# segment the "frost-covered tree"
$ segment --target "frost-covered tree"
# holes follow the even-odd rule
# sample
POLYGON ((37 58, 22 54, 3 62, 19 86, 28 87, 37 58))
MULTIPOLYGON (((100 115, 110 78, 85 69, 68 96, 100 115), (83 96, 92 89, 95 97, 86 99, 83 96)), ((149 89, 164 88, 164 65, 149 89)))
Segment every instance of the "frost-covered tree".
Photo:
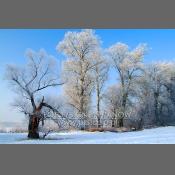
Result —
POLYGON ((150 123, 158 125, 162 125, 167 119, 163 118, 163 116, 169 117, 167 116, 170 115, 170 110, 172 107, 171 97, 172 97, 174 93, 170 90, 172 88, 170 88, 173 82, 172 80, 175 74, 175 64, 172 62, 158 62, 152 64, 146 65, 144 69, 143 74, 139 79, 137 83, 137 89, 136 87, 137 94, 139 98, 138 104, 140 107, 139 114, 137 115, 141 115, 145 117, 143 118, 150 123))
POLYGON ((120 112, 121 111, 122 97, 121 87, 118 85, 113 85, 109 87, 108 86, 106 93, 105 91, 105 96, 104 101, 106 110, 109 115, 108 116, 109 118, 112 122, 112 127, 117 127, 117 120, 118 115, 120 112))
POLYGON ((98 128, 102 127, 101 126, 101 122, 100 122, 102 114, 101 109, 101 103, 104 97, 104 87, 106 80, 107 82, 109 67, 109 63, 104 56, 105 55, 101 52, 103 51, 97 51, 93 56, 94 62, 95 64, 93 73, 94 77, 94 82, 96 98, 96 113, 98 124, 98 128))
POLYGON ((29 117, 28 132, 28 138, 39 138, 39 123, 44 121, 44 117, 42 112, 43 108, 47 108, 51 109, 55 112, 61 116, 58 110, 55 109, 46 102, 45 94, 49 88, 57 87, 63 84, 60 80, 56 59, 52 56, 47 54, 43 49, 38 52, 32 50, 28 50, 26 54, 28 59, 26 65, 21 66, 11 65, 7 65, 6 74, 6 78, 9 82, 12 88, 16 93, 18 99, 14 102, 14 106, 16 106, 20 111, 24 113, 29 117))
MULTIPOLYGON (((121 96, 122 100, 121 107, 121 111, 122 111, 124 115, 121 116, 125 116, 125 114, 129 97, 131 92, 131 89, 134 84, 137 77, 138 77, 139 71, 141 69, 142 65, 142 61, 146 51, 146 47, 147 48, 145 44, 141 44, 136 47, 135 49, 130 51, 128 45, 121 43, 117 43, 113 45, 108 49, 109 58, 110 57, 112 61, 111 62, 112 66, 114 67, 117 72, 117 74, 119 77, 119 81, 121 89, 121 96)), ((119 127, 122 127, 123 125, 123 117, 121 117, 119 123, 120 123, 119 127)))
POLYGON ((67 81, 67 82, 64 86, 65 94, 67 95, 69 104, 74 108, 81 117, 86 118, 88 114, 90 105, 91 98, 91 94, 93 89, 93 81, 94 81, 92 73, 92 69, 94 68, 95 64, 93 60, 93 55, 96 50, 99 46, 100 41, 99 40, 99 39, 95 34, 93 30, 83 30, 79 32, 69 32, 65 34, 64 38, 57 46, 57 50, 60 51, 65 54, 66 58, 66 60, 64 63, 64 77, 67 81))

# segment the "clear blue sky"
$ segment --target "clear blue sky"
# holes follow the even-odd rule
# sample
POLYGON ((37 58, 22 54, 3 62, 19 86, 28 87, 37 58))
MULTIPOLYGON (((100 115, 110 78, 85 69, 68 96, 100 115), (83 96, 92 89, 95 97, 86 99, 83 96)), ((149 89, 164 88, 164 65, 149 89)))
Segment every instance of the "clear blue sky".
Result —
MULTIPOLYGON (((10 91, 6 81, 3 80, 4 70, 6 64, 9 63, 24 64, 25 60, 24 54, 27 48, 31 48, 37 50, 43 48, 50 54, 54 56, 59 59, 63 59, 63 56, 57 53, 56 48, 57 43, 63 39, 65 32, 73 29, 65 29, 67 30, 57 29, 52 30, 50 29, 0 29, 0 98, 1 96, 0 105, 0 121, 20 121, 23 116, 12 108, 10 105, 13 101, 14 94, 10 91)), ((165 29, 166 30, 154 29, 136 29, 138 30, 133 29, 129 30, 130 29, 98 29, 95 34, 99 35, 103 42, 101 47, 106 48, 113 44, 117 42, 123 42, 129 45, 132 49, 140 43, 147 43, 150 48, 151 48, 149 52, 145 57, 145 62, 151 62, 161 60, 171 60, 175 58, 175 30, 165 29)), ((111 82, 109 83, 115 83, 115 77, 112 73, 110 74, 111 82)))

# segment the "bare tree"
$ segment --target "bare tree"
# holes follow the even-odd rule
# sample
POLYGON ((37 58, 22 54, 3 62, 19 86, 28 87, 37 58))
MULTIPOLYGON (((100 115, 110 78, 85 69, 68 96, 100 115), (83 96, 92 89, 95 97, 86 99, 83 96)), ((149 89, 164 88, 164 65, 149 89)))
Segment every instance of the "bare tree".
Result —
POLYGON ((96 50, 96 49, 99 45, 99 40, 92 30, 83 30, 80 32, 70 32, 66 33, 64 39, 58 44, 57 49, 62 52, 66 55, 67 59, 64 63, 64 74, 67 80, 67 82, 64 87, 65 91, 66 96, 67 94, 69 104, 76 110, 81 117, 86 118, 88 114, 89 110, 90 103, 92 90, 93 90, 93 79, 92 70, 95 66, 93 60, 93 54, 96 50))
MULTIPOLYGON (((142 66, 142 60, 144 56, 146 49, 146 45, 144 44, 140 45, 134 49, 135 50, 130 51, 128 45, 122 43, 119 43, 115 44, 108 49, 108 53, 112 61, 112 65, 115 69, 117 72, 118 77, 119 75, 119 80, 121 88, 122 96, 122 102, 121 107, 123 114, 125 114, 128 101, 131 92, 131 88, 134 83, 136 78, 138 77, 139 71, 142 66)), ((119 122, 119 127, 123 127, 123 118, 122 116, 119 122)))
POLYGON ((59 75, 58 69, 56 65, 56 60, 51 56, 47 54, 44 50, 40 50, 39 52, 36 52, 32 50, 28 50, 27 55, 28 61, 26 65, 20 67, 13 65, 7 65, 6 75, 6 79, 10 82, 10 84, 15 92, 17 93, 19 99, 18 100, 15 104, 16 108, 17 107, 29 117, 28 133, 28 137, 31 138, 39 138, 39 133, 38 129, 40 122, 44 120, 42 112, 43 107, 47 107, 47 108, 51 109, 56 112, 61 116, 61 113, 55 109, 53 109, 50 105, 45 102, 44 95, 47 89, 53 87, 57 87, 63 84, 60 80, 59 75))

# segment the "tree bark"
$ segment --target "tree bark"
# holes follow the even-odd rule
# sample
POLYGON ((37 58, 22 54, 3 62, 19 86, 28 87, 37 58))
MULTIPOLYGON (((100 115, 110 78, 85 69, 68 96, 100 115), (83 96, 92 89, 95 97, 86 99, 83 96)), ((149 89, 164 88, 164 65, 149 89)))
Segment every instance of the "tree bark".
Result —
POLYGON ((97 106, 97 116, 98 128, 102 127, 101 126, 101 119, 100 121, 101 117, 100 112, 100 106, 98 101, 97 106))
POLYGON ((101 123, 99 115, 97 120, 98 122, 98 128, 101 128, 101 123))
POLYGON ((159 94, 160 93, 156 92, 154 94, 155 103, 154 101, 154 106, 155 110, 154 108, 155 117, 155 121, 156 125, 160 125, 160 122, 158 108, 158 102, 159 94))
POLYGON ((115 118, 112 118, 112 128, 116 127, 115 126, 115 118))
POLYGON ((117 120, 116 116, 116 112, 115 110, 114 115, 112 118, 112 128, 115 128, 117 126, 116 123, 116 118, 117 120))
POLYGON ((124 121, 126 110, 126 106, 128 98, 128 93, 124 93, 123 97, 122 98, 122 113, 123 113, 121 117, 119 118, 117 122, 118 126, 119 127, 123 127, 124 125, 124 121))
POLYGON ((123 127, 124 123, 123 125, 123 118, 119 118, 121 119, 118 119, 117 123, 119 128, 122 127, 123 127))
POLYGON ((29 119, 28 132, 28 138, 34 139, 38 139, 39 137, 39 128, 38 130, 39 124, 39 119, 37 115, 36 114, 32 114, 34 115, 31 115, 29 119))

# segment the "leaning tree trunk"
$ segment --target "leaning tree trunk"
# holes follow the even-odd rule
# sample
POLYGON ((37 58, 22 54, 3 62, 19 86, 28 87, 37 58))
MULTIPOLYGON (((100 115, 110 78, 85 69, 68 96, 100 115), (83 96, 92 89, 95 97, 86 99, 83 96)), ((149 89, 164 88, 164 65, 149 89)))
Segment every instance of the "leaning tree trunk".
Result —
POLYGON ((38 130, 39 126, 39 119, 37 114, 32 114, 34 115, 31 115, 29 119, 28 132, 28 138, 34 139, 38 139, 39 137, 39 128, 38 130))

